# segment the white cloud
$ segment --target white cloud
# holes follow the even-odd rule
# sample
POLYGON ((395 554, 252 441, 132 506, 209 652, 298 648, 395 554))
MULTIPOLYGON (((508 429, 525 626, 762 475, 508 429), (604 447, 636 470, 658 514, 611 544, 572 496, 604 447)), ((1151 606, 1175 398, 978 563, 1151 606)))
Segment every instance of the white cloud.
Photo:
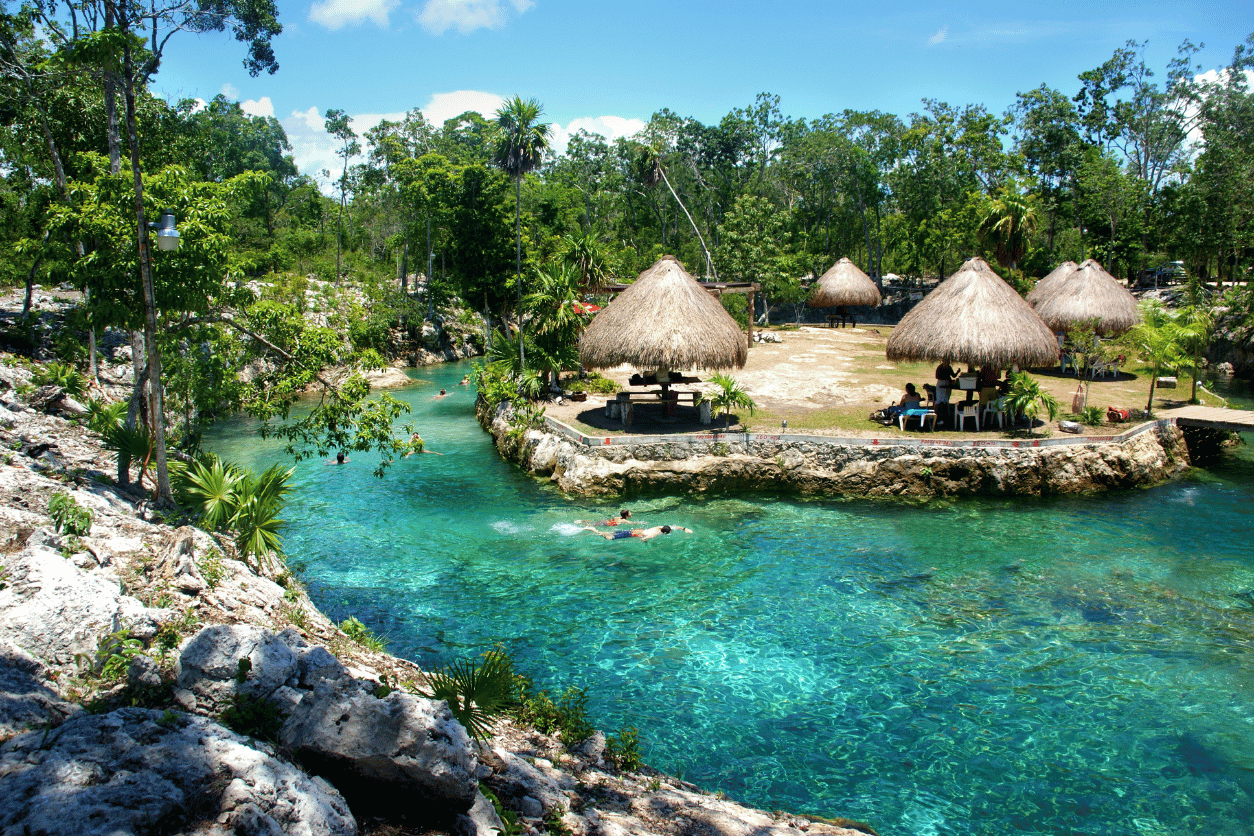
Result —
MULTIPOLYGON (((325 131, 325 114, 314 105, 303 111, 293 111, 281 122, 287 134, 298 170, 318 180, 327 194, 333 193, 333 182, 342 170, 343 160, 335 154, 339 143, 325 131), (322 177, 322 170, 330 171, 330 177, 322 177)), ((502 96, 484 91, 462 90, 433 94, 421 112, 438 130, 445 121, 468 111, 476 111, 490 120, 505 100, 502 96)), ((579 130, 601 135, 612 141, 619 137, 630 137, 646 126, 642 120, 612 115, 576 117, 565 125, 554 123, 551 144, 553 157, 564 154, 570 137, 579 130)), ((402 121, 406 112, 388 113, 366 113, 350 115, 350 127, 361 137, 383 120, 402 121)), ((270 115, 256 112, 265 107, 272 109, 269 98, 264 98, 257 102, 247 102, 242 105, 246 111, 255 115, 270 115)), ((360 163, 364 157, 356 157, 350 163, 360 163)), ((363 138, 363 151, 369 151, 363 138)))
POLYGON ((463 35, 480 28, 498 29, 505 25, 510 15, 507 6, 511 6, 519 15, 527 10, 534 4, 529 0, 457 0, 428 0, 416 17, 418 21, 429 33, 441 35, 453 28, 463 35))
POLYGON ((928 40, 929 45, 935 45, 943 42, 947 39, 948 33, 948 26, 943 26, 933 35, 928 40))
POLYGON ((551 144, 554 156, 559 156, 565 153, 571 136, 581 130, 602 136, 612 143, 616 138, 633 136, 645 127, 645 122, 638 119, 609 115, 592 117, 577 117, 564 126, 554 123, 551 144))
POLYGON ((242 111, 250 116, 269 117, 273 117, 275 114, 272 101, 269 96, 264 96, 259 100, 246 100, 240 104, 242 111))
POLYGON ((229 100, 237 102, 240 94, 238 89, 229 83, 224 83, 219 92, 229 100))
POLYGON ((425 118, 438 129, 445 121, 468 111, 474 111, 491 120, 496 112, 505 102, 505 98, 497 94, 471 90, 460 90, 451 92, 435 93, 421 110, 425 118))
POLYGON ((346 25, 360 23, 367 19, 372 20, 379 28, 388 28, 390 12, 399 5, 399 0, 323 0, 312 5, 307 18, 331 30, 336 30, 346 25))

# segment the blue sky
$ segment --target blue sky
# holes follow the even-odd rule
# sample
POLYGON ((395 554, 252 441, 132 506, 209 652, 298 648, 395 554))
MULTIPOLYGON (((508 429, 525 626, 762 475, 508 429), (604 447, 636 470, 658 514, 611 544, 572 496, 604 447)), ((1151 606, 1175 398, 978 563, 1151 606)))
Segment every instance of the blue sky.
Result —
POLYGON ((331 139, 321 129, 327 108, 346 109, 358 131, 417 106, 437 122, 471 108, 489 116, 504 98, 516 94, 540 100, 560 146, 579 127, 611 136, 631 134, 662 107, 710 124, 762 92, 778 94, 784 116, 812 118, 847 109, 879 109, 906 117, 930 97, 956 105, 981 103, 998 114, 1014 102, 1015 93, 1046 83, 1073 95, 1079 73, 1099 65, 1128 40, 1147 41, 1146 60, 1159 76, 1183 39, 1206 45, 1196 60, 1208 71, 1228 63, 1234 46, 1254 31, 1254 3, 1096 0, 1083 3, 890 2, 876 3, 612 0, 277 0, 284 32, 274 41, 279 73, 252 79, 241 66, 245 48, 225 35, 177 34, 170 43, 154 88, 168 98, 210 98, 223 92, 253 113, 276 116, 288 131, 299 167, 309 175, 336 166, 331 139))

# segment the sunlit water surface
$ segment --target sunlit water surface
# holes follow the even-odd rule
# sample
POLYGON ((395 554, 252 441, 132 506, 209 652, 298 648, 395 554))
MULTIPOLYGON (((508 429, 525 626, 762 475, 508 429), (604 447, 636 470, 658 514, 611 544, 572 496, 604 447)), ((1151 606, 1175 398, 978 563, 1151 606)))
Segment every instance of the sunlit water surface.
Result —
MULTIPOLYGON (((647 763, 754 805, 867 820, 883 834, 1250 834, 1254 828, 1254 545, 1250 526, 1254 457, 1243 450, 1217 467, 1159 487, 1092 497, 958 500, 919 504, 898 501, 651 498, 627 503, 642 522, 688 526, 696 531, 652 540, 607 542, 572 523, 609 517, 619 506, 570 500, 501 461, 473 417, 473 391, 457 384, 469 366, 456 364, 417 373, 425 384, 403 393, 430 448, 443 454, 411 457, 377 480, 365 453, 339 468, 316 461, 297 465, 284 543, 319 606, 337 621, 353 614, 387 639, 392 652, 427 663, 470 656, 501 643, 525 673, 549 687, 587 686, 592 720, 603 729, 638 726, 647 763)), ((283 458, 238 422, 217 432, 210 446, 229 458, 258 467, 283 458)))

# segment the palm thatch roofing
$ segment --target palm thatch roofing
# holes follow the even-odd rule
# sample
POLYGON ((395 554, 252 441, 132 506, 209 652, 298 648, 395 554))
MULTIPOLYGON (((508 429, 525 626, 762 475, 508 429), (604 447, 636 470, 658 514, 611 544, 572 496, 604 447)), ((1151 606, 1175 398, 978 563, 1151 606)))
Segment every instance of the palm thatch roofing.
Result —
POLYGON ((1054 270, 1038 281, 1026 297, 1027 301, 1035 307, 1040 300, 1044 298, 1064 280, 1080 268, 1076 263, 1068 260, 1061 263, 1054 270))
POLYGON ((1091 321, 1096 321, 1096 332, 1104 336, 1116 336, 1129 330, 1142 320, 1137 299, 1093 259, 1088 259, 1074 272, 1034 304, 1038 314, 1054 331, 1065 331, 1069 326, 1091 321))
POLYGON ((591 368, 611 368, 625 363, 646 370, 721 369, 744 366, 747 359, 747 341, 740 328, 718 301, 691 276, 674 256, 666 255, 645 271, 597 314, 582 335, 579 348, 581 364, 591 368))
POLYGON ((973 257, 905 315, 887 342, 886 355, 892 361, 950 360, 974 366, 1011 367, 1040 367, 1054 365, 1058 356, 1058 344, 1054 334, 1037 315, 1029 304, 981 259, 973 257))
POLYGON ((881 293, 872 280, 847 257, 843 257, 819 278, 818 286, 809 303, 813 307, 851 306, 877 306, 881 300, 881 293))

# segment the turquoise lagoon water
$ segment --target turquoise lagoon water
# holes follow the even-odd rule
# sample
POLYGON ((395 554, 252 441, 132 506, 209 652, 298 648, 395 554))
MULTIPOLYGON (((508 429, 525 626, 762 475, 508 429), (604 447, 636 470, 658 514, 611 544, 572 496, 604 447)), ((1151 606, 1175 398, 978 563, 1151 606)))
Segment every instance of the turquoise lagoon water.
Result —
MULTIPOLYGON (((1153 489, 1079 498, 955 500, 922 504, 884 501, 650 497, 626 502, 642 522, 689 526, 696 531, 649 541, 608 542, 576 529, 575 520, 609 517, 619 505, 571 501, 501 461, 474 420, 471 390, 456 385, 469 366, 457 364, 418 373, 424 384, 403 394, 433 454, 402 460, 381 480, 364 454, 340 468, 307 461, 296 469, 285 544, 320 607, 337 620, 354 614, 388 640, 391 651, 427 664, 467 656, 503 643, 523 673, 550 687, 587 686, 592 719, 603 729, 638 726, 647 763, 756 806, 867 820, 883 834, 1250 834, 1254 828, 1254 543, 1251 539, 1254 457, 1243 451, 1216 468, 1153 489)), ((239 423, 221 428, 211 446, 228 457, 259 467, 282 457, 239 423)))

